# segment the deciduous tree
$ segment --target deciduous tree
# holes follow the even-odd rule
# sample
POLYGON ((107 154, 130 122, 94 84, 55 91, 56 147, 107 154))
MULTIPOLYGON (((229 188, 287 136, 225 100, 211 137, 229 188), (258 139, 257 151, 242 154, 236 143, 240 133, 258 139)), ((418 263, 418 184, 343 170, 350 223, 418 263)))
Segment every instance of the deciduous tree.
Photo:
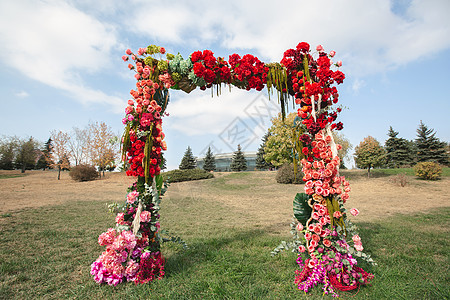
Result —
POLYGON ((31 137, 27 140, 19 140, 17 151, 17 154, 15 158, 15 167, 22 170, 20 171, 24 173, 26 169, 34 169, 36 162, 38 154, 38 147, 39 143, 31 137))
POLYGON ((383 148, 377 140, 371 136, 367 136, 355 149, 355 161, 358 168, 368 169, 368 177, 370 177, 370 169, 376 167, 381 166, 385 160, 384 156, 385 152, 383 148))
POLYGON ((93 122, 88 124, 89 142, 89 153, 90 159, 93 165, 98 166, 99 171, 103 171, 103 177, 104 175, 104 171, 109 165, 113 164, 118 154, 118 148, 119 140, 117 136, 113 133, 111 128, 107 124, 103 122, 93 122))
POLYGON ((272 126, 268 129, 269 135, 265 144, 264 151, 265 151, 264 158, 266 161, 276 167, 278 167, 286 163, 292 163, 293 161, 294 146, 293 135, 293 130, 294 120, 297 114, 293 113, 289 113, 283 121, 281 113, 277 117, 272 119, 272 126))
POLYGON ((49 161, 53 162, 52 168, 58 168, 58 180, 60 180, 60 176, 61 170, 65 169, 70 167, 69 162, 67 158, 69 156, 69 152, 68 143, 70 138, 69 134, 60 130, 58 131, 54 130, 51 132, 51 136, 52 142, 51 149, 49 157, 49 161))

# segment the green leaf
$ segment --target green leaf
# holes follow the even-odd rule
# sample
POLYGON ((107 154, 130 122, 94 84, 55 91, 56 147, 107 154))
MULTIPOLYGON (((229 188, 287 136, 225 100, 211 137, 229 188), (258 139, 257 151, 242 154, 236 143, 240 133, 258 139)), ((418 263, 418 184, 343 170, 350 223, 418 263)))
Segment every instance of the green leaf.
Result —
POLYGON ((303 193, 297 193, 293 202, 293 207, 294 215, 297 220, 304 225, 306 225, 306 223, 311 216, 312 210, 308 203, 309 196, 307 194, 303 193))

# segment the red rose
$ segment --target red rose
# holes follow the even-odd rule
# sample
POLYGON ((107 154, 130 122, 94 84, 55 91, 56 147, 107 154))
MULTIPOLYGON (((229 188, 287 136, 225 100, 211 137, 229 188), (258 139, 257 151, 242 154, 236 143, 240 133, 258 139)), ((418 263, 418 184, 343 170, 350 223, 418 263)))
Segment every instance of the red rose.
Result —
POLYGON ((203 59, 203 56, 201 51, 196 51, 191 54, 191 61, 194 63, 198 61, 203 59))
POLYGON ((309 52, 310 48, 310 45, 309 44, 305 42, 302 42, 298 44, 296 48, 298 51, 309 52))

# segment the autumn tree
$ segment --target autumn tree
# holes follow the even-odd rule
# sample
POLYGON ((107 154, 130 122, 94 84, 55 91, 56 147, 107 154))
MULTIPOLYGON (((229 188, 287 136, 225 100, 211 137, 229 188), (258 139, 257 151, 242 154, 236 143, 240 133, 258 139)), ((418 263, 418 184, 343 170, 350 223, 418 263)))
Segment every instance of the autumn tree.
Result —
POLYGON ((241 150, 241 146, 239 144, 237 150, 234 154, 230 165, 230 169, 233 171, 238 172, 247 170, 247 162, 243 153, 241 150))
POLYGON ((89 155, 90 143, 90 136, 89 127, 83 128, 73 127, 70 138, 68 144, 70 151, 71 156, 76 166, 80 164, 87 163, 89 155))
POLYGON ((69 134, 60 130, 59 131, 53 130, 51 133, 51 137, 52 141, 51 150, 49 156, 49 162, 51 162, 53 168, 58 168, 58 180, 60 180, 60 176, 61 170, 65 169, 70 167, 68 159, 70 152, 68 145, 70 137, 69 134))
POLYGON ((188 146, 185 152, 179 167, 180 170, 192 169, 196 168, 196 161, 194 157, 191 149, 190 146, 188 146))
POLYGON ((107 124, 103 122, 92 122, 94 123, 89 123, 87 128, 89 137, 89 146, 88 150, 90 159, 93 165, 98 166, 99 171, 103 171, 103 177, 104 175, 104 170, 109 166, 113 164, 118 154, 119 148, 118 149, 119 141, 117 136, 113 133, 111 128, 107 124))
POLYGON ((205 156, 204 161, 203 169, 207 171, 213 171, 216 169, 215 158, 212 152, 210 147, 209 146, 205 156))
POLYGON ((294 144, 293 137, 294 132, 293 130, 294 120, 297 115, 296 113, 291 113, 285 117, 283 121, 281 113, 278 116, 272 119, 272 125, 268 131, 269 135, 265 144, 264 151, 264 159, 269 163, 276 167, 278 167, 284 164, 293 162, 294 148, 294 144))
POLYGON ((342 169, 346 169, 346 167, 344 161, 345 158, 348 158, 351 148, 352 150, 352 145, 348 139, 341 133, 336 132, 332 132, 335 143, 341 145, 341 147, 338 151, 338 155, 341 160, 340 161, 340 168, 342 169))
POLYGON ((39 143, 31 137, 27 140, 19 140, 18 144, 17 153, 14 164, 17 169, 21 169, 21 172, 24 173, 26 169, 34 169, 38 154, 38 149, 39 143))
POLYGON ((417 160, 420 162, 430 161, 438 163, 445 165, 449 165, 449 156, 446 150, 447 143, 440 141, 436 136, 436 132, 434 132, 434 129, 429 128, 424 124, 420 121, 419 127, 417 130, 417 137, 415 141, 417 149, 417 160))
POLYGON ((355 161, 358 168, 368 169, 368 177, 370 177, 370 169, 372 168, 381 166, 384 162, 385 158, 385 152, 383 148, 377 140, 371 136, 367 136, 355 149, 355 161))

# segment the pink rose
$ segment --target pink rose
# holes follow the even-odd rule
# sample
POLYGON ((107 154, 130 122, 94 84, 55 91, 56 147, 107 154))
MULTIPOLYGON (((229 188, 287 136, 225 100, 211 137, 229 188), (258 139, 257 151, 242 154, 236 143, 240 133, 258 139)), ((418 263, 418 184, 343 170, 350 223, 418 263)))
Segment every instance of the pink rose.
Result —
POLYGON ((331 242, 330 240, 326 239, 324 239, 323 242, 324 246, 329 247, 330 247, 332 243, 331 242))
POLYGON ((138 51, 138 55, 143 55, 144 54, 146 50, 143 48, 139 48, 138 51))
POLYGON ((134 203, 139 195, 139 192, 135 191, 130 192, 127 196, 127 202, 131 204, 134 203))
POLYGON ((123 61, 126 61, 124 62, 128 61, 129 57, 125 55, 122 56, 123 61))
POLYGON ((354 216, 357 216, 359 214, 359 210, 355 208, 351 208, 353 209, 350 209, 350 213, 354 216))
POLYGON ((336 53, 333 49, 332 51, 330 51, 329 55, 330 57, 334 57, 336 53))
POLYGON ((132 53, 131 49, 127 49, 126 52, 127 55, 131 55, 132 53))
POLYGON ((142 211, 140 215, 140 221, 142 222, 146 222, 150 221, 151 217, 151 213, 148 211, 142 211))
POLYGON ((363 251, 364 248, 363 248, 362 244, 355 244, 354 247, 357 251, 363 251))
POLYGON ((361 241, 360 237, 358 236, 360 235, 354 235, 352 238, 352 239, 354 242, 355 243, 360 243, 361 241))
POLYGON ((305 238, 306 240, 310 240, 312 236, 310 232, 306 232, 305 234, 305 238))
POLYGON ((339 67, 343 66, 342 65, 342 61, 339 61, 335 64, 339 67))
POLYGON ((302 253, 306 251, 306 247, 302 245, 300 245, 298 249, 300 253, 301 252, 302 253))
POLYGON ((297 231, 302 231, 304 228, 302 224, 300 223, 298 223, 296 227, 297 231))
POLYGON ((341 217, 342 215, 343 214, 339 211, 335 211, 333 214, 333 217, 337 219, 341 217))
POLYGON ((310 242, 310 246, 314 247, 315 249, 318 245, 318 242, 314 240, 311 240, 310 242))
POLYGON ((316 48, 316 49, 318 52, 322 52, 324 50, 322 45, 318 45, 316 48))

